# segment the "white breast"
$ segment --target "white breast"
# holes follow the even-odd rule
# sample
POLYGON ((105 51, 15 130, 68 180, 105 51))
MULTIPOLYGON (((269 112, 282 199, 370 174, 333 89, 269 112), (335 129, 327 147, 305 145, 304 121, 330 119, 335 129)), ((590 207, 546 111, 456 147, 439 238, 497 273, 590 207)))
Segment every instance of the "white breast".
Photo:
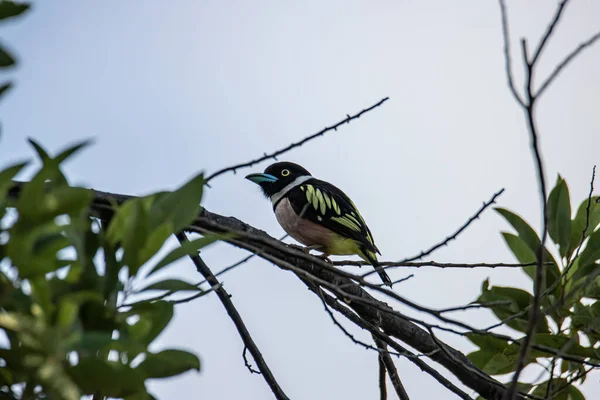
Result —
POLYGON ((287 198, 283 198, 277 205, 275 209, 275 214, 279 223, 286 232, 293 238, 304 245, 309 246, 318 245, 328 247, 335 234, 330 230, 322 226, 301 217, 295 212, 287 198))

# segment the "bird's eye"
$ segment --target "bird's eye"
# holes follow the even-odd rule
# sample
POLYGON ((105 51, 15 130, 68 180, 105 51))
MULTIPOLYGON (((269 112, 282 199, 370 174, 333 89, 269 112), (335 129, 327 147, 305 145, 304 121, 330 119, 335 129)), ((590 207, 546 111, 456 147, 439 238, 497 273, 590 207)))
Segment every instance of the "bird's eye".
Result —
POLYGON ((290 171, 288 169, 284 169, 281 171, 281 175, 285 177, 289 176, 290 175, 290 171))

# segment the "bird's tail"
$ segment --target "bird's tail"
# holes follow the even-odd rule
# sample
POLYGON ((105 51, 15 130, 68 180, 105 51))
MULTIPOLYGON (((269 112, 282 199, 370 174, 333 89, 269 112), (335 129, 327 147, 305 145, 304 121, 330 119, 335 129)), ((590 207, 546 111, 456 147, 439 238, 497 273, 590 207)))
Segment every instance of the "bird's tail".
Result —
POLYGON ((360 257, 371 264, 386 286, 392 287, 392 282, 390 278, 385 271, 380 265, 377 259, 377 255, 373 252, 369 251, 361 251, 360 257))

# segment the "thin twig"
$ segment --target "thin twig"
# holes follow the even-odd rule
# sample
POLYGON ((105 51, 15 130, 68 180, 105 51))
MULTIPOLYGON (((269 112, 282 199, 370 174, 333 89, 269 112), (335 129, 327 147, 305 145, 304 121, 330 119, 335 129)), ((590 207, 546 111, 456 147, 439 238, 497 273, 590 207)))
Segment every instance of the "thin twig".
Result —
POLYGON ((568 64, 584 50, 588 47, 594 44, 600 37, 600 32, 598 32, 586 41, 580 44, 579 46, 566 56, 564 60, 559 63, 542 84, 536 93, 536 97, 542 96, 542 94, 550 85, 568 64))
MULTIPOLYGON (((411 257, 407 258, 397 262, 397 264, 403 264, 409 262, 414 261, 429 255, 438 249, 446 245, 451 241, 455 239, 473 222, 478 219, 483 212, 490 206, 495 203, 496 199, 503 193, 505 189, 503 188, 495 193, 488 202, 484 202, 480 209, 463 224, 458 230, 448 237, 443 241, 433 246, 425 251, 421 251, 418 255, 411 257)), ((372 273, 372 271, 362 276, 366 276, 372 273)))
POLYGON ((511 64, 510 47, 510 43, 508 23, 507 13, 505 4, 505 0, 499 0, 500 8, 501 9, 502 25, 504 44, 505 62, 505 66, 508 84, 509 87, 516 101, 523 107, 525 103, 517 91, 514 84, 512 68, 511 64))
MULTIPOLYGON (((421 268, 426 267, 463 269, 486 268, 521 268, 531 266, 535 266, 536 262, 526 263, 444 263, 432 261, 418 262, 383 261, 378 263, 385 269, 398 268, 421 268)), ((338 266, 354 266, 359 267, 371 265, 368 262, 360 260, 342 260, 340 261, 333 261, 333 265, 338 266)), ((552 265, 554 263, 549 262, 548 265, 552 265)))
POLYGON ((552 34, 554 29, 557 25, 563 11, 569 0, 562 0, 556 10, 555 14, 546 31, 542 37, 542 39, 532 58, 530 64, 535 65, 545 46, 548 40, 552 34))
MULTIPOLYGON (((246 327, 240 315, 234 305, 229 294, 222 286, 220 287, 220 283, 209 268, 198 254, 190 256, 197 269, 204 277, 215 290, 220 300, 237 329, 245 345, 249 350, 265 380, 278 400, 290 400, 284 392, 279 385, 246 327)), ((181 245, 188 241, 187 235, 183 232, 176 235, 181 245)))
POLYGON ((517 391, 518 380, 522 371, 525 366, 525 361, 529 353, 533 339, 537 329, 541 312, 540 311, 541 296, 546 274, 546 270, 543 266, 545 255, 545 244, 548 234, 547 192, 546 187, 543 163, 541 157, 541 151, 539 147, 537 130, 534 113, 535 98, 532 92, 532 84, 534 65, 530 63, 528 55, 527 41, 522 39, 523 62, 526 66, 526 99, 527 103, 525 108, 527 124, 529 129, 531 144, 531 149, 534 157, 537 173, 538 187, 540 198, 542 214, 542 227, 541 239, 536 252, 536 258, 537 264, 535 270, 532 298, 528 323, 524 338, 521 344, 515 370, 508 390, 505 395, 505 399, 514 399, 517 391))
POLYGON ((276 159, 276 157, 293 149, 294 148, 301 146, 305 143, 326 133, 332 130, 337 130, 338 127, 344 124, 349 123, 353 120, 359 118, 364 114, 380 106, 389 99, 389 97, 385 97, 375 104, 351 116, 349 115, 344 119, 331 126, 325 128, 320 131, 297 142, 291 144, 286 147, 269 154, 265 154, 261 157, 252 160, 247 162, 238 164, 221 169, 208 176, 206 179, 207 184, 213 179, 227 172, 231 171, 235 172, 239 169, 250 167, 256 164, 269 159, 276 159))
POLYGON ((330 295, 323 293, 323 296, 328 305, 343 315, 358 326, 385 342, 388 346, 392 348, 412 362, 422 370, 427 373, 449 390, 454 393, 463 400, 473 400, 470 396, 452 383, 442 375, 434 368, 430 366, 416 355, 406 349, 386 334, 382 332, 376 327, 359 316, 338 302, 330 295))
POLYGON ((247 353, 248 347, 246 346, 244 346, 243 350, 242 355, 246 368, 248 369, 250 373, 257 374, 261 374, 261 372, 253 368, 247 358, 247 353))
POLYGON ((593 166, 591 181, 590 179, 590 189, 587 200, 586 211, 586 221, 584 229, 582 232, 581 238, 578 246, 575 255, 569 264, 573 264, 578 257, 582 246, 585 240, 587 231, 589 227, 590 210, 592 197, 593 197, 594 186, 596 170, 596 165, 593 166))
POLYGON ((382 362, 387 373, 398 396, 400 400, 410 400, 410 399, 399 377, 397 370, 389 353, 386 352, 387 345, 380 339, 374 336, 372 336, 378 348, 380 348, 382 351, 379 356, 380 362, 382 362))
POLYGON ((441 313, 463 311, 471 309, 482 308, 488 308, 494 306, 507 305, 511 305, 513 301, 505 300, 500 300, 496 301, 493 301, 481 303, 464 305, 464 306, 451 307, 443 309, 436 310, 441 313))
POLYGON ((381 355, 378 355, 378 368, 379 366, 378 375, 378 383, 380 391, 380 400, 387 400, 386 374, 386 371, 385 364, 381 355))

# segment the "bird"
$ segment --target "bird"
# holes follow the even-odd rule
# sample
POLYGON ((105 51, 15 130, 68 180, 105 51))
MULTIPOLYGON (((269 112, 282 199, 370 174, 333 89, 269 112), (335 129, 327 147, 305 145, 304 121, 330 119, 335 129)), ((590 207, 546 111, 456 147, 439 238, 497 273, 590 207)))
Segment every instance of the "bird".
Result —
POLYGON ((355 204, 342 190, 330 183, 313 177, 309 171, 300 165, 285 160, 270 165, 261 173, 248 174, 245 178, 258 185, 265 197, 270 198, 277 221, 288 235, 305 246, 308 251, 313 250, 320 251, 325 259, 330 255, 357 255, 373 266, 385 285, 392 287, 392 281, 380 265, 376 255, 381 254, 375 243, 370 230, 355 204))

